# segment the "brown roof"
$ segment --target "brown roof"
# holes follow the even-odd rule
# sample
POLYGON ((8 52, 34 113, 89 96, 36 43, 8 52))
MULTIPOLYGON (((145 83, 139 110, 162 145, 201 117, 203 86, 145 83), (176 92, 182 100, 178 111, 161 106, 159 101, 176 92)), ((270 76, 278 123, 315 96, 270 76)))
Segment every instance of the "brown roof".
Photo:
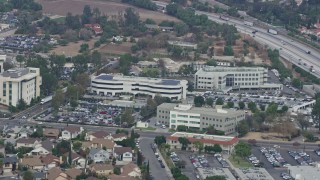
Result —
POLYGON ((122 167, 122 171, 121 175, 127 175, 133 171, 134 171, 135 168, 138 168, 138 166, 132 162, 130 162, 130 163, 122 167))
POLYGON ((59 133, 59 129, 51 128, 44 128, 43 133, 44 136, 49 137, 58 137, 60 132, 59 133))
MULTIPOLYGON (((228 141, 224 141, 209 139, 201 139, 188 137, 187 139, 192 143, 198 141, 199 141, 205 144, 211 144, 228 145, 232 145, 238 142, 238 138, 236 137, 235 137, 232 139, 228 141)), ((179 137, 175 136, 169 136, 165 139, 176 141, 178 141, 179 137)))
POLYGON ((112 136, 114 139, 123 137, 127 137, 128 136, 124 133, 120 133, 116 134, 112 134, 112 136))
POLYGON ((49 155, 43 156, 40 158, 42 162, 42 163, 46 164, 46 165, 51 163, 54 162, 60 163, 60 161, 59 157, 55 156, 51 154, 47 154, 49 155))
POLYGON ((31 167, 36 166, 41 166, 45 165, 41 162, 40 156, 27 156, 22 159, 21 160, 21 164, 25 166, 33 166, 31 167))
POLYGON ((92 132, 94 133, 90 134, 96 138, 104 138, 110 135, 111 134, 105 131, 95 131, 97 132, 92 132))
POLYGON ((67 126, 63 129, 70 132, 71 133, 80 132, 80 127, 72 126, 67 126))
POLYGON ((83 172, 79 169, 71 168, 73 169, 67 169, 65 172, 67 175, 73 179, 77 179, 75 178, 81 174, 83 172))
POLYGON ((113 174, 111 175, 110 176, 109 174, 108 179, 113 180, 132 180, 136 179, 133 177, 121 175, 117 175, 113 174))
POLYGON ((109 170, 113 170, 113 166, 110 164, 93 164, 89 167, 92 167, 90 168, 95 170, 94 171, 109 170))
POLYGON ((33 144, 37 141, 39 141, 39 139, 33 138, 21 138, 17 140, 16 143, 31 144, 33 144))
POLYGON ((52 169, 48 170, 47 175, 47 180, 57 180, 55 179, 59 177, 59 179, 67 179, 67 175, 65 173, 64 174, 60 168, 54 167, 55 168, 50 168, 52 169))
POLYGON ((94 144, 102 147, 106 147, 108 149, 113 149, 115 145, 115 144, 112 140, 100 138, 95 138, 92 140, 92 144, 94 144))
POLYGON ((114 150, 115 153, 119 155, 124 153, 128 152, 132 153, 132 148, 130 147, 115 147, 114 150))

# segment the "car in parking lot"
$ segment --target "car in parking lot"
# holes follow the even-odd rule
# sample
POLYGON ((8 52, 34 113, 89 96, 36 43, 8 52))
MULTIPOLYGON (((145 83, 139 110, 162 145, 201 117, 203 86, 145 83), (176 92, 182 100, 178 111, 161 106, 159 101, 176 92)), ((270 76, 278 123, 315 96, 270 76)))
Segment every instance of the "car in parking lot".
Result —
POLYGON ((288 173, 283 172, 279 175, 284 179, 287 180, 293 180, 293 179, 288 173))
POLYGON ((303 165, 313 165, 314 163, 314 162, 310 157, 310 155, 305 152, 291 151, 290 149, 288 152, 291 157, 296 160, 298 164, 303 165))
POLYGON ((320 149, 316 149, 314 152, 319 156, 320 156, 320 149))

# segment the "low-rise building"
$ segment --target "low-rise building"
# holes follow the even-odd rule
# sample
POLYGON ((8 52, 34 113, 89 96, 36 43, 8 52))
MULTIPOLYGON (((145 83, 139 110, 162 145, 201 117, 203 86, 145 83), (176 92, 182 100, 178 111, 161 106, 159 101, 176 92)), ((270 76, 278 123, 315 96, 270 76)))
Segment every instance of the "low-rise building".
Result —
POLYGON ((83 132, 83 128, 82 127, 72 126, 66 126, 62 132, 62 139, 67 140, 69 140, 75 138, 83 132))
POLYGON ((3 165, 2 167, 3 173, 10 173, 16 170, 18 165, 18 158, 15 156, 11 156, 9 157, 4 157, 3 160, 3 165))
POLYGON ((89 141, 91 141, 95 138, 110 139, 112 138, 110 133, 105 131, 94 131, 96 132, 91 132, 87 133, 85 139, 89 141))
POLYGON ((109 158, 109 154, 106 150, 93 148, 91 150, 90 148, 89 157, 94 163, 104 163, 109 160, 110 160, 109 158))
POLYGON ((164 97, 168 97, 168 98, 177 100, 186 99, 187 86, 188 82, 185 80, 160 79, 155 78, 139 77, 126 76, 113 74, 100 74, 100 75, 92 77, 91 82, 91 91, 96 94, 103 95, 110 95, 114 96, 119 95, 126 93, 133 94, 133 95, 142 94, 148 95, 154 97, 157 95, 164 97))
POLYGON ((179 142, 179 138, 187 138, 190 143, 187 148, 187 150, 194 151, 198 150, 197 149, 193 143, 198 141, 203 143, 205 147, 206 146, 213 146, 216 144, 220 145, 223 151, 229 153, 233 152, 234 147, 238 142, 239 141, 237 137, 223 136, 212 135, 204 134, 189 133, 183 132, 177 132, 167 137, 167 144, 170 145, 170 149, 174 150, 175 149, 181 149, 183 145, 179 142))
POLYGON ((115 141, 121 141, 125 139, 127 139, 128 136, 124 133, 116 133, 118 134, 113 134, 111 135, 114 142, 115 141))
POLYGON ((34 148, 41 143, 40 139, 32 138, 21 138, 17 140, 16 143, 16 148, 23 147, 34 148))
POLYGON ((0 104, 8 106, 13 105, 11 106, 16 106, 21 99, 26 102, 27 105, 29 105, 32 99, 35 99, 40 96, 40 88, 42 81, 40 74, 40 68, 34 68, 30 67, 26 68, 22 68, 10 69, 6 71, 3 71, 3 64, 4 63, 0 62, 0 66, 1 70, 0 77, 0 104))
POLYGON ((47 172, 46 179, 49 180, 68 180, 68 175, 61 170, 60 168, 56 167, 51 169, 47 172))
POLYGON ((139 167, 135 164, 132 162, 128 164, 123 166, 121 169, 121 175, 123 176, 127 176, 137 178, 141 178, 141 171, 139 167))
POLYGON ((41 160, 39 156, 27 156, 21 159, 20 160, 20 165, 29 169, 36 170, 40 170, 40 171, 45 169, 45 165, 41 160))
POLYGON ((131 162, 133 158, 133 152, 131 147, 115 147, 114 150, 114 154, 118 161, 131 162))
POLYGON ((238 175, 239 179, 247 180, 251 179, 260 180, 266 180, 266 179, 270 180, 274 180, 274 179, 268 172, 265 168, 235 168, 235 173, 238 175))
POLYGON ((44 137, 57 139, 59 137, 59 133, 60 133, 59 129, 51 128, 44 128, 43 131, 43 135, 44 137))
POLYGON ((217 168, 211 167, 213 168, 197 168, 198 171, 201 178, 202 179, 206 179, 207 177, 216 176, 222 176, 226 177, 227 180, 236 180, 236 178, 232 175, 231 171, 227 168, 217 168))
POLYGON ((307 180, 315 180, 319 179, 320 165, 320 164, 316 164, 315 166, 288 166, 288 168, 290 175, 294 178, 292 179, 307 180))
POLYGON ((168 125, 170 128, 175 129, 180 125, 183 125, 189 128, 204 130, 210 126, 212 126, 217 130, 223 131, 226 134, 231 134, 236 132, 236 127, 239 122, 245 119, 245 112, 241 110, 223 109, 217 105, 215 109, 211 108, 199 107, 193 107, 192 105, 186 104, 163 103, 157 107, 157 121, 163 124, 168 125))
POLYGON ((90 168, 91 172, 93 172, 97 174, 99 176, 107 176, 113 173, 113 166, 110 164, 93 164, 89 166, 91 167, 90 168))
POLYGON ((261 67, 226 67, 210 66, 206 66, 201 68, 195 73, 194 78, 194 85, 195 89, 214 90, 227 92, 234 89, 237 90, 255 89, 278 90, 283 90, 283 84, 272 83, 268 83, 268 69, 261 67))
POLYGON ((96 138, 92 139, 92 141, 87 141, 82 143, 82 149, 85 150, 86 148, 93 149, 91 148, 99 149, 97 148, 102 149, 104 149, 105 148, 108 153, 113 153, 114 147, 115 147, 115 143, 111 140, 109 139, 96 138))

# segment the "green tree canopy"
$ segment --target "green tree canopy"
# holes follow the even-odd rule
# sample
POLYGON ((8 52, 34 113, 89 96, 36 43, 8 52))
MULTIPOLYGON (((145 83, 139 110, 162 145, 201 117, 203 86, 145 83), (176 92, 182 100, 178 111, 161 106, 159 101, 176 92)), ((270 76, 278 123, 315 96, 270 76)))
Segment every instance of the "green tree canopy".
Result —
POLYGON ((196 96, 194 99, 194 103, 196 107, 202 107, 204 105, 205 101, 203 97, 204 96, 196 96))

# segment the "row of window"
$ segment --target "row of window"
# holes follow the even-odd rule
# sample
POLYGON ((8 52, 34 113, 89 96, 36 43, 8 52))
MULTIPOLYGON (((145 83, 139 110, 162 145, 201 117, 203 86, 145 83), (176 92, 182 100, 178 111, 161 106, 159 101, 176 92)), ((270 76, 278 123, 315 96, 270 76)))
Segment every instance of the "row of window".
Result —
POLYGON ((177 123, 190 124, 200 124, 200 122, 194 121, 178 120, 171 120, 171 123, 177 123))
POLYGON ((259 83, 258 82, 254 83, 249 82, 251 83, 245 83, 241 82, 243 83, 234 83, 235 86, 240 85, 258 85, 259 83))
POLYGON ((250 80, 254 81, 258 81, 260 79, 258 78, 234 78, 235 81, 249 81, 247 80, 252 81, 250 80))

